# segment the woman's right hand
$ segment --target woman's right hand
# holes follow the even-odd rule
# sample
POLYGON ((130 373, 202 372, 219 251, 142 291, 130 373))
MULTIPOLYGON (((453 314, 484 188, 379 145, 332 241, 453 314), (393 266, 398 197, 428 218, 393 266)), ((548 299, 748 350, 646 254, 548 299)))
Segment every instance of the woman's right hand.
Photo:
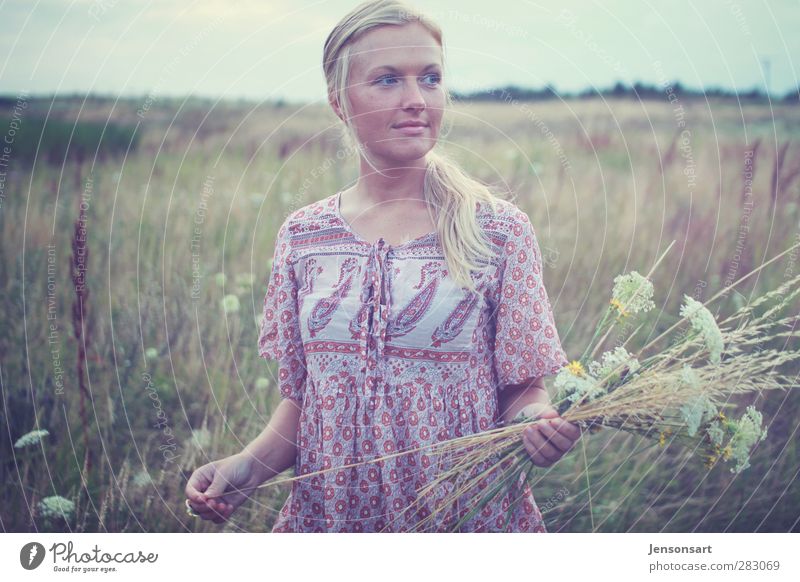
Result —
POLYGON ((201 518, 218 524, 225 522, 239 506, 252 495, 256 487, 263 482, 262 473, 259 469, 258 464, 252 456, 239 453, 201 466, 192 473, 185 488, 185 493, 190 505, 201 518), (235 491, 211 498, 230 489, 244 489, 244 492, 235 491))

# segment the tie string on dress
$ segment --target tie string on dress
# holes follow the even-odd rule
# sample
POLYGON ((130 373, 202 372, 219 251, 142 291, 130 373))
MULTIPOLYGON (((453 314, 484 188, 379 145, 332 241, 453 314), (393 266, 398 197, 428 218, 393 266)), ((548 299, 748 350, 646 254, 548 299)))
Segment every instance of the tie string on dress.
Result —
POLYGON ((367 274, 369 278, 371 290, 370 305, 370 313, 367 319, 367 348, 366 365, 367 381, 364 385, 373 390, 377 388, 379 379, 378 364, 384 353, 388 315, 391 304, 391 295, 386 284, 386 258, 392 247, 381 237, 372 245, 367 263, 367 274), (385 296, 385 304, 381 303, 385 296))

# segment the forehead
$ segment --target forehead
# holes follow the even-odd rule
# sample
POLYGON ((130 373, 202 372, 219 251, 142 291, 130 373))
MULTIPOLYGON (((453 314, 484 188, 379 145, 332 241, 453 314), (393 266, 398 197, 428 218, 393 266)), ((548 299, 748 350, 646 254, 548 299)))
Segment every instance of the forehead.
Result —
POLYGON ((440 45, 430 31, 419 23, 410 23, 402 26, 389 25, 380 26, 370 30, 353 43, 351 50, 351 71, 356 74, 365 74, 377 67, 386 65, 401 70, 407 69, 415 71, 433 63, 442 64, 442 53, 440 45))

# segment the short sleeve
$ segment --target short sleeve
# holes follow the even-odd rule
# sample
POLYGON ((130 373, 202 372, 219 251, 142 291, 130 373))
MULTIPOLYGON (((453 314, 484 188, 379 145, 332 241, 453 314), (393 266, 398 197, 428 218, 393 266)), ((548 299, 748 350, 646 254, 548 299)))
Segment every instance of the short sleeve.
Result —
POLYGON ((531 222, 526 213, 515 207, 512 213, 514 220, 504 246, 494 312, 495 329, 493 361, 500 391, 508 384, 519 384, 537 378, 554 374, 569 363, 560 341, 548 295, 544 286, 541 254, 531 222))
POLYGON ((301 333, 297 297, 297 282, 292 257, 289 234, 288 220, 279 229, 277 234, 270 278, 263 304, 263 312, 258 343, 259 355, 265 359, 278 361, 278 385, 281 396, 302 402, 306 375, 306 364, 301 333))

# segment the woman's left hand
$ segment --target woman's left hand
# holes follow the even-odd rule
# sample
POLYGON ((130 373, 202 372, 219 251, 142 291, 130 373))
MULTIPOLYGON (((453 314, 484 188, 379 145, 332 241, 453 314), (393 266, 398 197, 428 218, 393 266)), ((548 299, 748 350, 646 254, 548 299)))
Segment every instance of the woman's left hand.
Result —
POLYGON ((531 425, 522 432, 522 438, 525 448, 535 465, 547 468, 556 462, 571 449, 581 436, 581 431, 579 426, 562 418, 552 405, 540 403, 532 403, 520 410, 520 414, 530 417, 530 420, 541 419, 548 419, 531 425))

